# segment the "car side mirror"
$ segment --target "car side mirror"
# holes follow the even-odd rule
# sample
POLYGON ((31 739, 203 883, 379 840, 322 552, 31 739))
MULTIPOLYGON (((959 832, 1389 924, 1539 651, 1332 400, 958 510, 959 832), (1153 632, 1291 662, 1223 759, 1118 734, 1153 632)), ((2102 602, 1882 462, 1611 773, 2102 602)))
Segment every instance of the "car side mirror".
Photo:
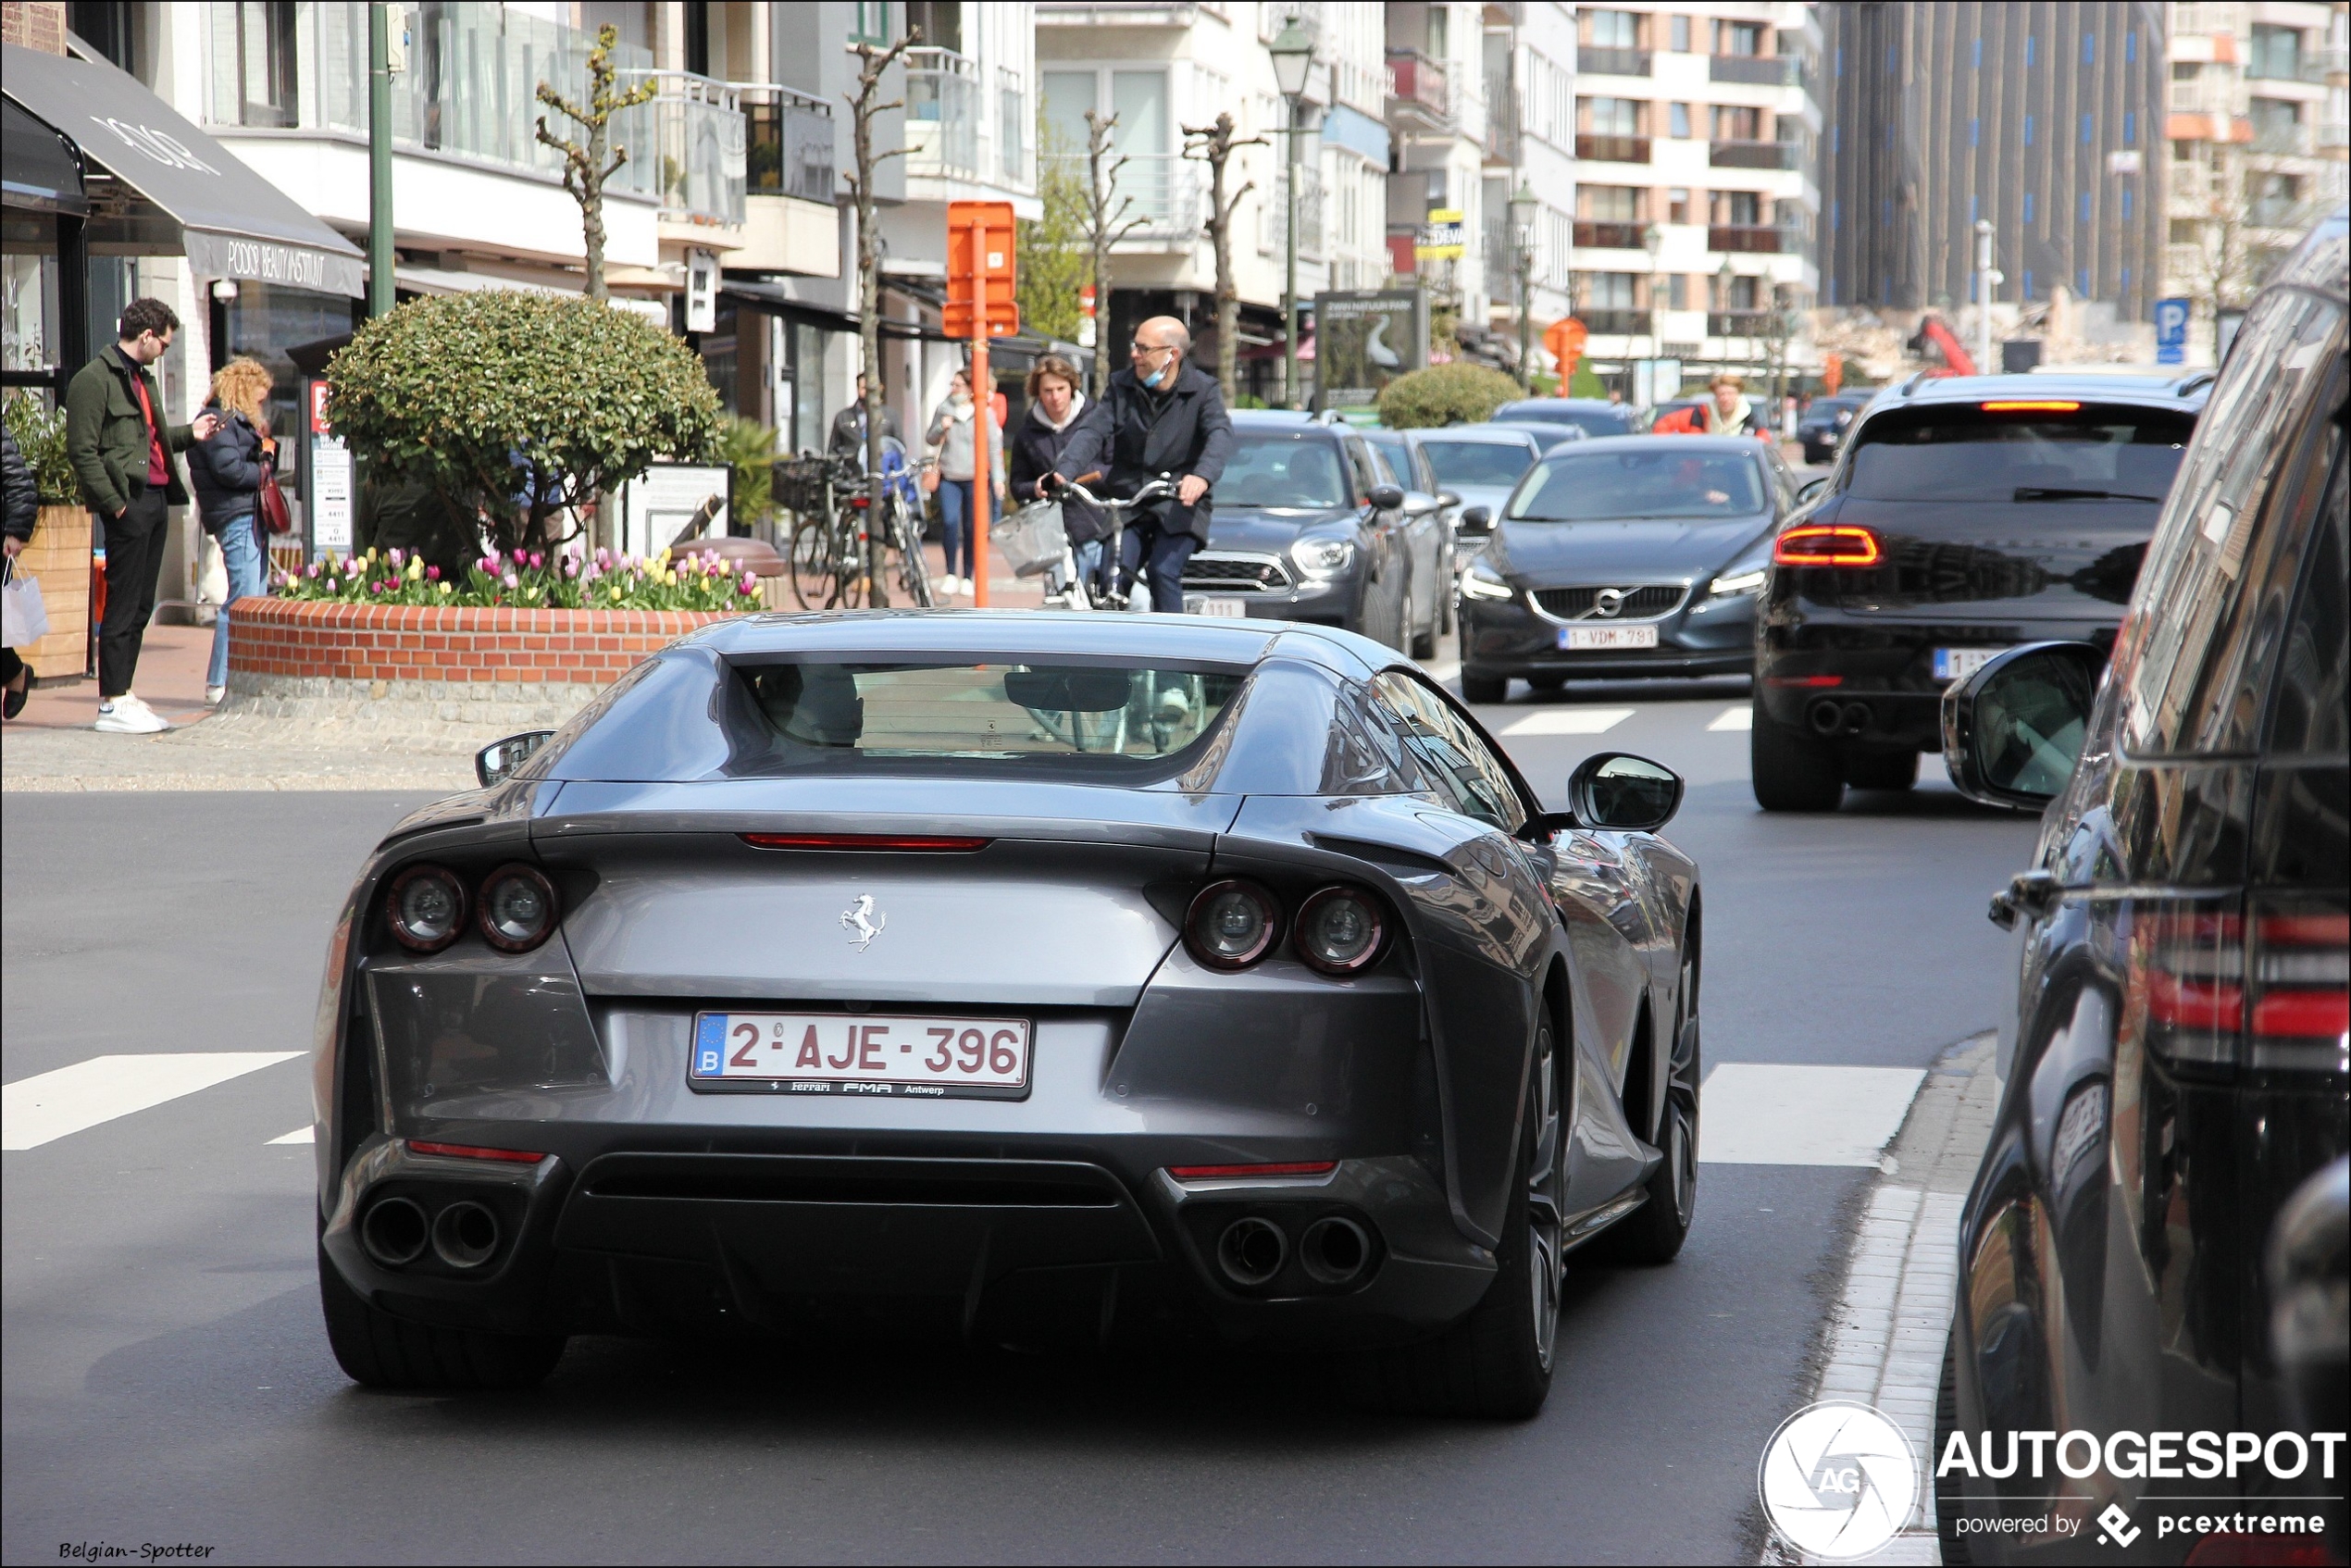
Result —
POLYGON ((1647 831, 1661 828, 1675 815, 1684 794, 1684 779, 1661 765, 1628 753, 1602 753, 1588 758, 1574 770, 1568 786, 1569 802, 1578 823, 1588 828, 1625 831, 1647 831))
POLYGON ((1417 517, 1429 515, 1439 510, 1443 504, 1437 496, 1416 490, 1406 490, 1404 493, 1403 509, 1407 516, 1417 517))
POLYGON ((2038 810, 2063 790, 2084 749, 2097 685, 2108 662, 2107 653, 2089 643, 2053 641, 2031 644, 2004 653, 1943 692, 1941 714, 1945 757, 1953 783, 1964 796, 1983 803, 2038 810))
POLYGON ((1796 492, 1796 502, 1799 506, 1810 504, 1825 491, 1829 481, 1829 476, 1820 476, 1804 482, 1796 492))
POLYGON ((1449 508, 1458 508, 1462 504, 1462 498, 1457 492, 1450 490, 1441 490, 1437 494, 1437 499, 1442 506, 1449 508))
POLYGON ((1405 492, 1401 488, 1389 484, 1380 484, 1373 486, 1369 493, 1369 503, 1375 508, 1380 510, 1398 510, 1405 505, 1405 492))
POLYGON ((1463 510, 1460 516, 1460 526, 1464 532, 1490 532, 1493 527, 1491 508, 1483 505, 1473 505, 1463 510))
POLYGON ((514 776, 555 733, 553 729, 518 733, 492 742, 478 753, 475 761, 476 773, 482 788, 490 788, 504 782, 514 776))

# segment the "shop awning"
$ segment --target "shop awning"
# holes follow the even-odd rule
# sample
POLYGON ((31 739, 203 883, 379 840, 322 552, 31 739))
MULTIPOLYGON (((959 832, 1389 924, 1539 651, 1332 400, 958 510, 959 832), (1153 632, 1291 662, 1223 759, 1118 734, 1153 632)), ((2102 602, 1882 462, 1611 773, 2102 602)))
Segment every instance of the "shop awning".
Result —
POLYGON ((199 277, 248 280, 359 297, 366 292, 364 256, 351 243, 302 207, 131 76, 106 63, 58 56, 9 44, 0 46, 0 91, 76 145, 84 158, 129 184, 182 227, 188 261, 199 277))
POLYGON ((82 186, 81 161, 70 143, 12 100, 0 102, 0 193, 8 207, 81 215, 89 210, 82 186))

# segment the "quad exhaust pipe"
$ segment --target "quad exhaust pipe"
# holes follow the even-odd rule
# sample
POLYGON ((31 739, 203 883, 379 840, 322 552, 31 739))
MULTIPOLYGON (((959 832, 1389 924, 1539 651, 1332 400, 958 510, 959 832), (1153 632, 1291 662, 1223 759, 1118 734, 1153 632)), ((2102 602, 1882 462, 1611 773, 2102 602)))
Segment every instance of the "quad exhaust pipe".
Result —
POLYGON ((429 1248, 446 1266, 465 1273, 479 1268, 496 1256, 503 1233, 494 1212, 485 1205, 468 1199, 451 1202, 429 1219, 423 1207, 413 1199, 393 1195, 378 1201, 368 1208, 358 1227, 361 1248, 373 1262, 386 1268, 403 1268, 421 1259, 429 1248))
POLYGON ((1217 1261, 1222 1271, 1233 1284, 1252 1288, 1263 1286, 1275 1278, 1287 1258, 1288 1239, 1279 1226, 1262 1217, 1248 1216, 1233 1222, 1221 1235, 1217 1248, 1217 1261))
POLYGON ((501 1232, 495 1216, 488 1207, 471 1201, 460 1201, 444 1207, 432 1224, 432 1246, 437 1256, 451 1268, 466 1271, 484 1265, 496 1252, 501 1232))
POLYGON ((385 1267, 402 1267, 421 1257, 429 1242, 430 1229, 422 1207, 405 1197, 390 1197, 379 1201, 368 1209, 360 1226, 360 1244, 372 1260, 385 1267))
MULTIPOLYGON (((1324 1215, 1306 1226, 1298 1244, 1298 1262, 1311 1280, 1325 1287, 1344 1287, 1362 1278, 1374 1261, 1375 1244, 1365 1226, 1342 1215, 1324 1215)), ((1217 1266, 1230 1284, 1253 1290, 1272 1283, 1282 1272, 1289 1258, 1290 1241, 1283 1227, 1264 1216, 1250 1215, 1233 1221, 1220 1235, 1215 1252, 1217 1266)))
POLYGON ((1869 704, 1859 701, 1840 703, 1834 699, 1821 699, 1812 704, 1807 712, 1808 725, 1817 734, 1827 739, 1857 735, 1868 728, 1872 717, 1869 704))
POLYGON ((1325 1216, 1309 1226, 1300 1242, 1300 1261, 1308 1275, 1319 1283, 1328 1286, 1343 1286, 1360 1277, 1373 1258, 1371 1238, 1361 1225, 1342 1216, 1325 1216))

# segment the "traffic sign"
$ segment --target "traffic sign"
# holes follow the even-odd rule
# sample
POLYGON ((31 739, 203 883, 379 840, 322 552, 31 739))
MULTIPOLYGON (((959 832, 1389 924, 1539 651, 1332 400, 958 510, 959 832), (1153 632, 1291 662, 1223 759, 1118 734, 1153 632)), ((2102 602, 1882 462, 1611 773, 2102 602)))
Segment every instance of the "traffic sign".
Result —
POLYGON ((2190 300, 2180 297, 2158 299, 2154 304, 2153 314, 2158 365, 2183 365, 2191 314, 2190 300))
POLYGON ((1559 365, 1560 394, 1565 397, 1588 336, 1586 325, 1573 317, 1554 321, 1543 333, 1543 344, 1559 365))
POLYGON ((1009 202, 951 202, 948 218, 948 295, 942 326, 950 337, 967 341, 978 336, 975 318, 984 319, 987 337, 1014 335, 1021 330, 1015 291, 1014 209, 1009 202))

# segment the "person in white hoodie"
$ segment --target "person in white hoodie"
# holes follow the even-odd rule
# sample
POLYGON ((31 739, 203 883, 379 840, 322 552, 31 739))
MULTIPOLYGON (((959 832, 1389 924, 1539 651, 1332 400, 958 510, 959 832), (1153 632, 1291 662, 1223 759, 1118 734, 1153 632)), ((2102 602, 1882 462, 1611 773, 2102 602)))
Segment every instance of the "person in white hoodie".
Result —
MULTIPOLYGON (((949 397, 937 408, 925 437, 934 452, 940 480, 938 492, 943 518, 945 573, 939 585, 944 593, 954 594, 972 591, 974 541, 971 535, 974 504, 976 405, 967 370, 958 369, 952 379, 949 397)), ((1005 469, 1001 425, 991 408, 988 416, 991 430, 989 444, 993 492, 1000 506, 1005 496, 1005 469)))

